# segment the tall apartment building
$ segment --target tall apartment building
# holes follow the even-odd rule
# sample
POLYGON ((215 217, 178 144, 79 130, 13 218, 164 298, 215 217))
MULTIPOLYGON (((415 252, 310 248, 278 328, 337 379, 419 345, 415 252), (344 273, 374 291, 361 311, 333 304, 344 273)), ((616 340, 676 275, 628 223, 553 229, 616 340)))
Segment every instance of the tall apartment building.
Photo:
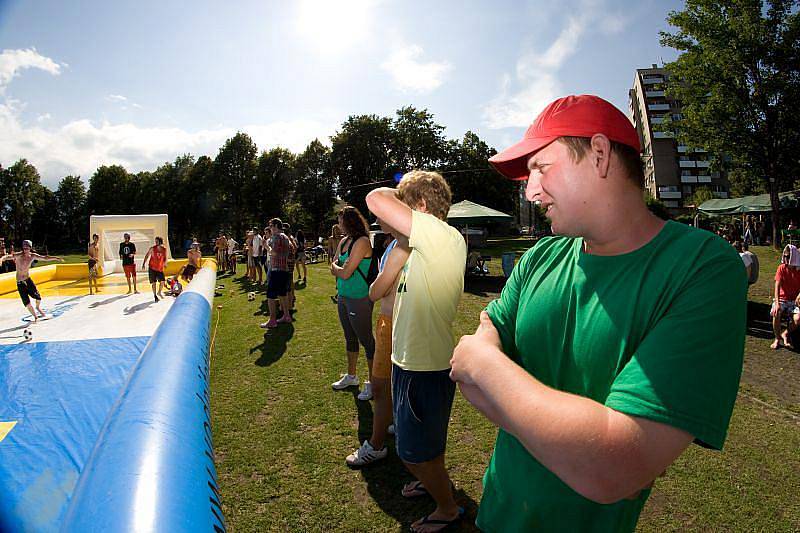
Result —
POLYGON ((668 72, 654 64, 651 68, 637 69, 633 85, 629 92, 629 113, 639 135, 643 151, 645 186, 650 195, 659 199, 675 214, 686 213, 696 187, 707 186, 715 198, 728 198, 729 184, 725 176, 710 171, 710 156, 705 150, 692 149, 676 142, 671 132, 657 130, 657 126, 670 117, 674 120, 680 120, 680 102, 665 96, 665 84, 669 77, 668 72))

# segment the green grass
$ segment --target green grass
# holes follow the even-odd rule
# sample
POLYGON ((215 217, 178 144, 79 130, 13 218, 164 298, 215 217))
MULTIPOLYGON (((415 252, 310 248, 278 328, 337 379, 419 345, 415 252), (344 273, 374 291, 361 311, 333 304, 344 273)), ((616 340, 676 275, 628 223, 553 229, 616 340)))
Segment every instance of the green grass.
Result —
MULTIPOLYGON (((212 357, 211 388, 215 453, 224 509, 230 531, 399 531, 433 508, 430 500, 407 501, 398 495, 402 484, 410 478, 393 452, 391 438, 389 460, 364 470, 347 469, 343 459, 371 432, 371 403, 357 401, 354 391, 334 392, 329 385, 346 369, 343 338, 331 296, 335 286, 325 264, 309 265, 309 286, 297 288, 298 311, 294 325, 264 332, 257 325, 266 319, 263 293, 249 303, 246 292, 258 289, 238 276, 219 278, 222 288, 215 300, 216 343, 212 357)), ((725 449, 721 454, 693 446, 657 482, 640 522, 640 531, 795 531, 800 529, 800 511, 797 503, 800 492, 800 421, 799 417, 800 355, 786 350, 771 352, 768 340, 748 334, 744 377, 725 449)), ((481 479, 494 443, 496 430, 457 394, 450 427, 447 460, 460 503, 468 509, 462 531, 470 531, 482 490, 481 479)), ((526 239, 491 241, 490 277, 471 282, 461 302, 455 328, 456 335, 474 332, 479 311, 497 294, 502 251, 523 252, 532 242, 526 239)), ((750 290, 754 313, 764 313, 778 254, 766 248, 757 248, 761 263, 761 280, 750 290)), ((366 376, 366 364, 362 357, 358 373, 366 376)))

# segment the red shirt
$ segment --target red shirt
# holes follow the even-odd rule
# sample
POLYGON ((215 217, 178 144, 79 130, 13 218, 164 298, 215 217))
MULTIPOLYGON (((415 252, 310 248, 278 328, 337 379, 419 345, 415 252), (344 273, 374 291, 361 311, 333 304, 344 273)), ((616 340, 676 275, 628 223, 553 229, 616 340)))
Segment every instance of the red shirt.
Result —
POLYGON ((166 248, 162 246, 153 246, 151 250, 151 255, 149 261, 149 268, 156 271, 160 272, 164 270, 164 266, 166 261, 166 248))
POLYGON ((800 268, 790 268, 785 264, 780 264, 775 275, 775 280, 780 282, 779 295, 779 301, 794 301, 800 293, 800 268))

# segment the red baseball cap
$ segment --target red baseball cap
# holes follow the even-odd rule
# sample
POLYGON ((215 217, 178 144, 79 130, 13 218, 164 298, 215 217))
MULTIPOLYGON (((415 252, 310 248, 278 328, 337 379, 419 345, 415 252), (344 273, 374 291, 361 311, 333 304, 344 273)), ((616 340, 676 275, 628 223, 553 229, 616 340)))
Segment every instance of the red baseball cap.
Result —
POLYGON ((641 148, 638 134, 629 119, 608 101, 593 95, 570 95, 556 100, 546 107, 527 130, 522 140, 490 158, 489 162, 503 175, 514 180, 528 180, 529 173, 527 162, 529 156, 545 147, 558 138, 566 136, 591 138, 595 134, 602 133, 611 140, 631 147, 640 152, 641 148))

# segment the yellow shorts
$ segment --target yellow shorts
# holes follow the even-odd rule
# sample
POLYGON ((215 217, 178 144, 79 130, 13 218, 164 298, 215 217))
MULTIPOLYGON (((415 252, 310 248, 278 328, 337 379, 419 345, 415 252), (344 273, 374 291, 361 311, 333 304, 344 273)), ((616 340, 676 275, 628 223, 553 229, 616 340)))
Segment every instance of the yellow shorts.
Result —
POLYGON ((372 369, 372 377, 380 379, 390 379, 392 366, 391 360, 392 346, 392 317, 384 314, 379 314, 375 328, 375 351, 372 369))

